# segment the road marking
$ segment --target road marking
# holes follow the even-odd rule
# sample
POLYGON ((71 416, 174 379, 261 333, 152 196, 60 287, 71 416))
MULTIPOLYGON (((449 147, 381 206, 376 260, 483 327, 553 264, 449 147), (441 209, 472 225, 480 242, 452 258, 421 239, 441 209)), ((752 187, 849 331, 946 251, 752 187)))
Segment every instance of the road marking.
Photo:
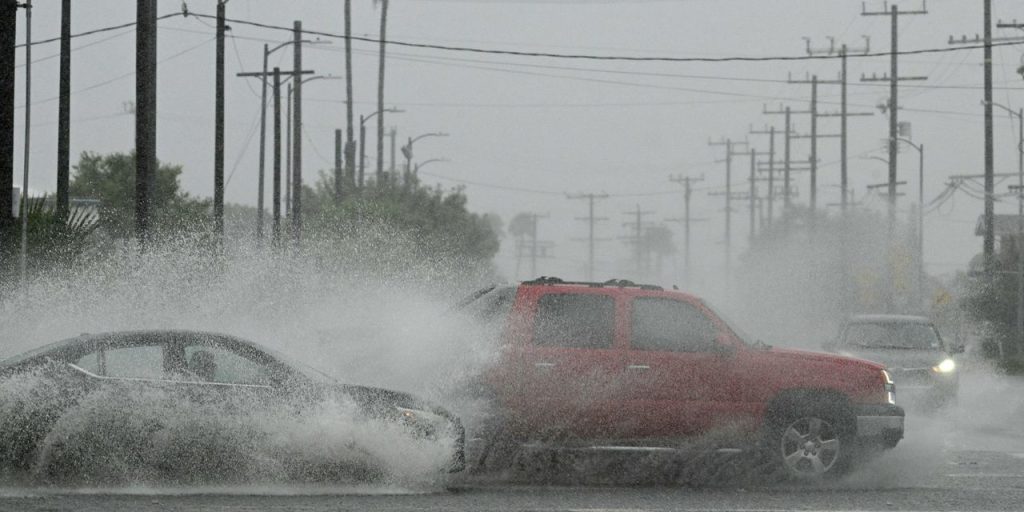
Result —
POLYGON ((947 474, 946 477, 957 478, 1015 478, 1024 479, 1024 474, 1016 473, 957 473, 953 474, 947 474))

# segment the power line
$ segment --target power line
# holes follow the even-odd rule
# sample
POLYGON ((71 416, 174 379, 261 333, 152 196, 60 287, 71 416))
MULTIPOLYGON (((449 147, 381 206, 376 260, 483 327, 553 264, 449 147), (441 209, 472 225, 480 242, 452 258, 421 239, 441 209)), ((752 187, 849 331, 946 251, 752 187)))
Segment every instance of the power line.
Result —
MULTIPOLYGON (((369 43, 453 52, 576 60, 620 61, 631 62, 718 63, 727 62, 757 62, 835 60, 842 57, 838 55, 750 56, 698 57, 638 56, 535 52, 433 44, 394 40, 383 40, 360 36, 348 36, 352 40, 369 43)), ((969 44, 952 47, 930 48, 898 51, 897 55, 914 55, 937 54, 985 48, 984 44, 969 44)), ((294 28, 228 17, 227 21, 234 24, 266 29, 292 32, 294 28)), ((134 21, 73 34, 72 39, 135 26, 134 21)), ((156 17, 160 21, 178 16, 185 17, 192 16, 196 18, 215 19, 214 15, 191 12, 173 12, 156 17)), ((302 30, 303 34, 340 39, 346 39, 346 35, 322 31, 302 30)), ((892 52, 872 52, 848 56, 852 58, 892 57, 892 52)), ((992 42, 991 47, 1018 46, 1024 45, 1024 41, 992 42)), ((56 37, 31 42, 32 46, 58 42, 61 37, 56 37)), ((24 47, 25 43, 14 45, 18 48, 24 47)))
MULTIPOLYGON (((111 31, 126 28, 137 26, 137 21, 132 21, 124 23, 91 30, 71 35, 72 39, 111 31)), ((56 37, 30 42, 32 46, 51 43, 58 42, 62 39, 58 36, 56 37)), ((157 22, 162 20, 178 16, 184 16, 183 12, 176 12, 163 15, 157 17, 157 22)), ((24 43, 15 45, 15 48, 22 48, 27 45, 24 43)), ((214 16, 206 16, 208 17, 215 18, 214 16)))
MULTIPOLYGON (((838 55, 761 56, 693 57, 655 57, 612 55, 578 54, 490 49, 466 46, 455 46, 392 40, 384 40, 358 36, 348 36, 352 40, 371 43, 414 48, 470 53, 580 60, 593 60, 639 62, 701 62, 706 63, 729 62, 809 61, 814 60, 836 60, 842 57, 838 55)), ((938 54, 961 50, 985 48, 984 44, 953 47, 931 48, 899 51, 898 55, 938 54)), ((293 28, 265 23, 228 18, 231 23, 273 30, 287 31, 291 32, 293 28)), ((304 34, 341 39, 347 39, 344 35, 321 31, 302 30, 304 34)), ((876 52, 848 56, 854 58, 890 57, 892 52, 876 52)), ((991 46, 1015 46, 1024 45, 1024 41, 994 42, 991 46)), ((216 17, 211 15, 198 13, 189 13, 194 17, 211 19, 216 17)))

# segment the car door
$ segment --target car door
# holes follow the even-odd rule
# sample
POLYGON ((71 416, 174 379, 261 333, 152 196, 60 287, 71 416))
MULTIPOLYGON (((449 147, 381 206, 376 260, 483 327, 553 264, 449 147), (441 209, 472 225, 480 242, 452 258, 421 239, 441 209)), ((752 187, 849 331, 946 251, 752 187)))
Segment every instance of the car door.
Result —
POLYGON ((170 351, 182 376, 180 384, 188 390, 192 399, 201 402, 217 401, 226 406, 249 407, 256 405, 265 406, 280 395, 281 369, 279 364, 275 364, 264 354, 250 347, 219 336, 198 333, 177 339, 174 349, 170 351))
POLYGON ((617 437, 618 406, 621 401, 621 378, 623 363, 620 305, 614 293, 604 293, 600 290, 574 290, 542 289, 542 293, 531 294, 524 298, 526 307, 533 315, 523 327, 525 331, 515 352, 516 379, 514 397, 514 409, 529 432, 540 437, 565 437, 590 440, 617 437))
POLYGON ((721 422, 723 413, 728 410, 728 386, 733 348, 722 342, 724 337, 710 314, 697 302, 671 296, 638 296, 629 302, 629 345, 625 369, 629 395, 627 414, 634 418, 632 436, 643 439, 676 438, 705 432, 721 422))

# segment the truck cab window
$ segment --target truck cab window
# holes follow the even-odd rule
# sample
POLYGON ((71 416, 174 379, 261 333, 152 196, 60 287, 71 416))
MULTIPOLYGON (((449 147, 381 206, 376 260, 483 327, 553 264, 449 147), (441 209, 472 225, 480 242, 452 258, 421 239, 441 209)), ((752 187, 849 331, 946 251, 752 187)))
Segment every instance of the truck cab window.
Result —
POLYGON ((540 346, 585 349, 608 348, 612 347, 614 336, 615 302, 611 297, 592 294, 546 294, 539 299, 534 332, 535 344, 540 346))
POLYGON ((701 311, 691 304, 677 300, 656 298, 639 298, 633 301, 632 324, 632 336, 631 345, 633 349, 661 351, 692 352, 709 351, 716 343, 716 329, 711 320, 701 311))

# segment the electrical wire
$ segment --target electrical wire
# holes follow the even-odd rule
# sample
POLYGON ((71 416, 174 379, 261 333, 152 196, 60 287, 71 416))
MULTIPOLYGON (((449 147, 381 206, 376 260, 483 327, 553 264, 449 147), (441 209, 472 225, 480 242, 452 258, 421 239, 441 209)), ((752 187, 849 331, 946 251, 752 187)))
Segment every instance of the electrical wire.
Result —
POLYGON ((260 117, 258 111, 254 118, 244 143, 240 149, 236 157, 231 170, 226 179, 224 185, 224 189, 226 190, 239 166, 245 153, 256 133, 258 132, 260 117))
MULTIPOLYGON (((86 92, 135 75, 136 71, 132 71, 73 91, 72 94, 86 92)), ((214 41, 216 39, 209 39, 198 44, 173 54, 157 62, 164 63, 198 49, 214 41)), ((30 104, 34 106, 52 102, 58 100, 60 96, 53 96, 41 100, 35 101, 30 104)), ((26 108, 24 104, 14 107, 18 109, 26 108)))
MULTIPOLYGON (((70 35, 72 39, 111 31, 126 28, 137 26, 137 21, 133 21, 115 25, 109 26, 70 35)), ((55 37, 31 42, 30 44, 34 46, 61 41, 61 36, 55 37)), ((157 21, 161 21, 170 18, 185 15, 181 12, 174 12, 156 17, 157 21)), ((25 43, 15 44, 15 48, 23 48, 25 43)))
MULTIPOLYGON (((302 30, 303 34, 339 39, 345 39, 376 44, 453 52, 562 59, 637 62, 708 63, 737 62, 766 62, 791 61, 836 60, 844 57, 840 55, 754 56, 701 57, 635 56, 533 52, 493 49, 465 46, 443 45, 394 40, 384 40, 359 36, 350 36, 324 31, 302 30)), ((986 44, 974 44, 948 47, 898 51, 897 55, 910 55, 937 54, 986 48, 986 44)), ((234 18, 224 18, 233 24, 294 33, 294 29, 289 27, 234 18)), ((892 53, 887 51, 848 55, 847 58, 860 58, 891 57, 892 53)), ((992 42, 990 47, 1017 46, 1024 45, 1024 41, 992 42)), ((189 16, 208 19, 217 19, 214 15, 190 12, 189 16)))

